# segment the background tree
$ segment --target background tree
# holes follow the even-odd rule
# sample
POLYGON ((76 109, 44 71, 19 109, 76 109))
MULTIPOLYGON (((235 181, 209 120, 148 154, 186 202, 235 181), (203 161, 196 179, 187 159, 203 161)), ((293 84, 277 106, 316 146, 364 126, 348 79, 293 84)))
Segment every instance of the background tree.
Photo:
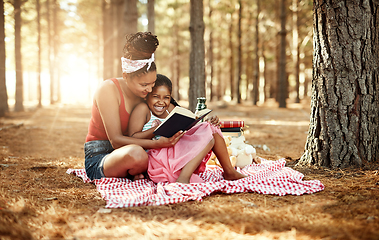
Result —
POLYGON ((229 80, 230 92, 230 96, 231 100, 233 100, 235 96, 235 55, 234 42, 233 35, 234 31, 233 14, 234 10, 230 10, 232 11, 227 15, 230 22, 229 23, 229 48, 230 52, 229 59, 229 69, 230 73, 229 74, 230 78, 229 80))
POLYGON ((279 53, 279 59, 278 80, 278 97, 279 107, 284 108, 286 107, 287 89, 287 83, 286 62, 286 33, 287 35, 286 26, 286 0, 281 0, 280 5, 280 16, 281 28, 279 34, 280 38, 279 53))
POLYGON ((122 76, 121 64, 120 57, 121 52, 122 54, 123 47, 125 43, 125 37, 127 34, 134 33, 138 31, 138 15, 139 17, 137 6, 137 0, 118 0, 117 9, 119 9, 118 13, 118 17, 119 21, 116 20, 115 24, 118 26, 116 36, 117 34, 118 43, 116 44, 117 48, 115 50, 115 56, 114 60, 117 67, 116 72, 116 76, 122 76), (121 22, 123 24, 118 24, 121 22))
POLYGON ((314 0, 314 46, 312 92, 311 113, 310 125, 304 154, 298 164, 309 164, 334 168, 343 168, 353 165, 360 166, 368 162, 377 162, 379 158, 379 141, 378 137, 379 127, 379 29, 378 21, 379 17, 379 2, 367 0, 359 1, 326 1, 314 0))
POLYGON ((300 70, 299 65, 300 56, 299 53, 299 32, 298 11, 298 0, 292 0, 292 27, 293 25, 292 34, 292 38, 293 36, 292 43, 292 50, 293 68, 293 72, 295 84, 295 95, 296 93, 295 101, 296 103, 300 103, 300 93, 299 70, 300 70))
POLYGON ((147 5, 147 9, 148 27, 148 31, 154 33, 155 33, 155 0, 148 0, 147 5))
POLYGON ((15 59, 16 79, 16 83, 15 104, 15 111, 17 112, 22 111, 24 110, 23 101, 23 73, 22 64, 21 43, 21 27, 22 23, 21 14, 21 4, 22 4, 21 0, 14 0, 14 16, 15 38, 15 59))
POLYGON ((2 1, 0 11, 0 63, 1 61, 0 70, 0 117, 3 117, 8 110, 9 110, 8 103, 8 97, 6 89, 6 70, 5 72, 6 66, 6 62, 5 41, 5 29, 4 22, 5 24, 4 11, 4 1, 2 1))
POLYGON ((52 43, 53 53, 53 58, 52 63, 53 61, 52 71, 54 84, 55 88, 54 92, 56 96, 56 101, 59 102, 61 101, 60 77, 60 63, 58 54, 59 52, 60 39, 59 32, 59 23, 58 19, 59 15, 59 6, 57 0, 53 0, 52 4, 53 22, 53 29, 52 27, 53 32, 52 39, 53 39, 52 43))
POLYGON ((40 17, 41 13, 40 6, 40 0, 36 0, 36 4, 37 20, 37 35, 38 33, 37 41, 38 51, 37 76, 37 93, 38 103, 38 107, 42 107, 42 98, 41 79, 41 26, 40 17))
POLYGON ((50 87, 50 104, 54 104, 55 102, 55 81, 54 76, 55 78, 54 71, 54 64, 53 66, 54 61, 54 57, 53 53, 54 53, 53 47, 53 43, 52 28, 51 26, 53 22, 51 19, 51 15, 52 9, 50 2, 50 0, 46 0, 46 12, 47 30, 48 46, 47 44, 48 52, 48 61, 49 67, 50 87))
POLYGON ((252 95, 253 101, 254 106, 255 104, 256 106, 259 100, 259 74, 260 70, 259 65, 259 24, 260 4, 260 0, 258 0, 256 1, 256 5, 255 32, 255 37, 254 35, 255 43, 255 52, 254 71, 253 91, 252 95))
POLYGON ((242 66, 242 30, 241 25, 243 16, 242 13, 242 1, 240 0, 238 2, 239 9, 238 14, 238 48, 237 67, 237 94, 236 92, 237 98, 237 103, 241 103, 242 102, 241 93, 240 86, 241 88, 242 66))
POLYGON ((215 98, 214 83, 214 61, 213 63, 214 55, 214 51, 213 49, 214 45, 214 41, 213 36, 214 26, 212 18, 213 8, 212 4, 213 4, 211 0, 209 0, 208 3, 208 20, 209 22, 208 27, 209 31, 208 48, 208 59, 207 64, 208 68, 209 82, 208 86, 209 90, 210 101, 214 100, 215 98))
POLYGON ((106 79, 113 77, 114 77, 113 70, 113 44, 112 42, 114 37, 113 34, 113 28, 114 26, 112 20, 112 15, 113 17, 111 4, 107 0, 103 0, 102 3, 103 25, 103 78, 106 79))
POLYGON ((189 28, 191 36, 190 64, 189 77, 190 75, 189 98, 189 109, 194 111, 196 106, 198 96, 199 97, 205 97, 205 65, 204 61, 205 57, 204 40, 204 32, 203 9, 203 0, 191 0, 190 3, 191 7, 190 12, 190 24, 189 28))

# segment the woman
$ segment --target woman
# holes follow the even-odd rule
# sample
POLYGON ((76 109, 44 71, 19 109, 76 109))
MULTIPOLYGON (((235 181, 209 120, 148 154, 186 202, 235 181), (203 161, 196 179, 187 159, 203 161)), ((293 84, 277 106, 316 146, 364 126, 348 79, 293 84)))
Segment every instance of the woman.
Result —
POLYGON ((91 118, 84 148, 85 152, 85 167, 87 175, 91 180, 98 179, 105 177, 127 177, 135 180, 143 178, 143 173, 146 172, 148 163, 148 156, 144 149, 170 147, 175 145, 184 133, 179 132, 170 138, 162 138, 156 141, 145 139, 139 139, 128 137, 127 131, 130 114, 136 105, 143 101, 149 92, 151 92, 156 80, 156 66, 154 60, 154 53, 159 43, 156 36, 148 32, 127 35, 122 62, 123 77, 120 80, 115 78, 106 80, 101 83, 94 96, 91 118))

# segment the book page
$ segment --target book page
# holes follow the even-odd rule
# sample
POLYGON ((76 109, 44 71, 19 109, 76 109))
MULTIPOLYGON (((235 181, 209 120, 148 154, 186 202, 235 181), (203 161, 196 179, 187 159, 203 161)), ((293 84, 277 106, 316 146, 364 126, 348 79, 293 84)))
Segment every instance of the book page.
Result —
POLYGON ((199 111, 196 113, 196 116, 197 118, 203 116, 203 115, 208 113, 213 110, 209 109, 204 109, 199 111))
POLYGON ((169 114, 166 118, 167 119, 171 117, 174 113, 178 113, 185 116, 192 118, 195 118, 195 114, 191 111, 188 109, 182 107, 176 106, 169 114))

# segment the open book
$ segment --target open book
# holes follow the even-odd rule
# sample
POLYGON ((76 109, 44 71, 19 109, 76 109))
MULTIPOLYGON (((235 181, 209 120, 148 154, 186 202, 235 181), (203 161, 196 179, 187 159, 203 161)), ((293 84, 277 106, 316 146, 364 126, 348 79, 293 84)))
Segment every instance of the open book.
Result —
POLYGON ((165 119, 156 129, 154 132, 155 135, 163 136, 168 138, 172 136, 176 133, 181 130, 185 131, 190 129, 200 121, 213 110, 206 109, 199 111, 196 115, 191 111, 187 109, 182 107, 176 106, 165 119))

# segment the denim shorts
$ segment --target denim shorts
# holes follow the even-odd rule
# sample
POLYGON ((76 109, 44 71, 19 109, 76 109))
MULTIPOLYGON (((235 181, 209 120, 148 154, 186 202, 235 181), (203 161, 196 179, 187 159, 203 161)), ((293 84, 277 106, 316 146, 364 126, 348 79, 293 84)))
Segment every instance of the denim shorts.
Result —
POLYGON ((94 141, 87 142, 84 144, 85 160, 85 168, 87 176, 92 180, 96 179, 100 179, 104 177, 105 177, 103 170, 104 162, 105 158, 114 150, 111 144, 108 140, 96 140, 94 141))

